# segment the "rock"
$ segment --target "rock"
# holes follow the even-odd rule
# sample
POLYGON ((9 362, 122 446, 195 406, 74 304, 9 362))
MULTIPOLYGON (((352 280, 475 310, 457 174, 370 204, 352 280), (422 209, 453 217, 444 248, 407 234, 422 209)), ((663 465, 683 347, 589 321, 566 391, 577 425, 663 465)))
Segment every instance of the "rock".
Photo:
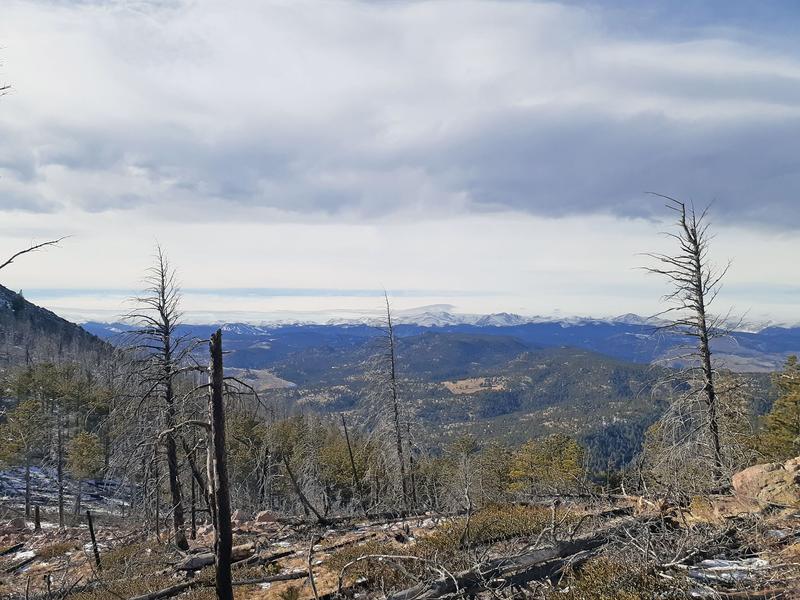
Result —
POLYGON ((754 499, 764 502, 782 505, 795 506, 800 506, 800 457, 788 460, 784 463, 771 463, 755 465, 735 474, 732 479, 733 487, 737 496, 754 499))
POLYGON ((760 513, 764 509, 765 505, 757 500, 752 498, 737 496, 695 496, 692 500, 688 508, 683 514, 683 519, 678 518, 679 523, 684 519, 688 525, 701 523, 714 524, 722 524, 728 519, 739 517, 743 515, 760 513))
POLYGON ((255 517, 255 521, 259 523, 275 523, 278 519, 278 515, 273 512, 265 510, 258 513, 255 517))
POLYGON ((232 513, 231 518, 232 521, 241 522, 251 520, 252 516, 239 508, 232 513))

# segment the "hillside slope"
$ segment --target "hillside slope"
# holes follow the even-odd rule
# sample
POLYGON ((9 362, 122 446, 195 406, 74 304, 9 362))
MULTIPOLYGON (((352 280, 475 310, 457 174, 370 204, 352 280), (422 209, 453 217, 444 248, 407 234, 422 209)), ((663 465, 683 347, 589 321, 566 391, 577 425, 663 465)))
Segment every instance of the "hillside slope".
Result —
POLYGON ((112 349, 110 345, 77 325, 66 320, 47 310, 27 301, 19 294, 0 285, 0 372, 30 362, 57 361, 74 361, 95 363, 112 349))

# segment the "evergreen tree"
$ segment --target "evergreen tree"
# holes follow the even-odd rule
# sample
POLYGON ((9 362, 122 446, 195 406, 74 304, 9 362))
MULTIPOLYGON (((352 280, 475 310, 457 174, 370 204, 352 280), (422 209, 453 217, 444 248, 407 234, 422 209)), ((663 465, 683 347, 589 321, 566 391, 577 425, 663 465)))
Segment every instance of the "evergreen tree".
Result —
POLYGON ((509 475, 512 482, 511 489, 535 495, 541 493, 563 493, 575 489, 584 477, 585 449, 576 441, 565 434, 554 434, 545 438, 532 440, 523 445, 513 456, 509 475))
POLYGON ((96 435, 84 431, 79 433, 70 441, 67 458, 67 469, 74 478, 78 480, 78 488, 75 501, 75 514, 80 513, 82 486, 82 480, 99 476, 104 468, 104 450, 100 438, 96 435))
POLYGON ((764 419, 764 429, 761 436, 761 451, 768 457, 774 460, 782 460, 800 455, 800 365, 796 356, 790 356, 783 371, 775 376, 775 384, 779 391, 779 395, 771 410, 764 419))

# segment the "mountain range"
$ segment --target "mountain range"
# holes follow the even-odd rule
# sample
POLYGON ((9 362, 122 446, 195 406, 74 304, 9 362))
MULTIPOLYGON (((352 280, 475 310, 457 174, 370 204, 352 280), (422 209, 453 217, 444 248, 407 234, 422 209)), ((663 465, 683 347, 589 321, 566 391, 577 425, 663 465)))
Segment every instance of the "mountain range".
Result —
MULTIPOLYGON (((683 336, 659 328, 659 323, 633 315, 610 319, 532 319, 504 313, 492 315, 458 315, 440 306, 414 311, 398 311, 396 322, 398 369, 403 397, 415 419, 421 443, 440 445, 464 432, 514 443, 553 432, 565 432, 582 440, 598 460, 622 465, 640 449, 646 428, 656 420, 668 401, 668 391, 659 386, 670 366, 678 364, 683 336)), ((177 335, 206 340, 218 328, 223 329, 226 367, 258 389, 269 391, 268 399, 284 411, 305 410, 319 413, 342 412, 365 424, 375 415, 370 398, 369 364, 382 351, 380 321, 359 322, 258 324, 240 323, 181 325, 177 335)), ((82 328, 28 302, 21 295, 0 287, 0 337, 7 367, 33 360, 71 360, 85 356, 96 358, 116 345, 125 345, 129 324, 88 322, 82 328)), ((714 342, 714 354, 720 365, 741 373, 756 414, 769 408, 773 393, 767 372, 778 369, 789 354, 800 353, 800 328, 770 327, 754 331, 737 331, 714 342)))
MULTIPOLYGON (((399 311, 395 314, 396 332, 400 338, 425 333, 445 333, 511 337, 529 349, 568 347, 591 351, 621 360, 642 364, 680 365, 686 338, 673 331, 663 329, 661 321, 632 314, 606 319, 580 318, 528 317, 507 313, 483 315, 468 315, 451 312, 449 305, 434 305, 413 310, 399 311)), ((235 351, 229 359, 236 367, 266 368, 289 353, 312 347, 324 347, 336 350, 361 344, 380 334, 381 321, 377 318, 333 320, 323 324, 306 322, 262 324, 235 323, 182 326, 182 333, 205 339, 219 326, 226 335, 226 342, 235 351)), ((762 328, 747 325, 713 341, 713 350, 718 366, 737 372, 768 372, 780 369, 789 355, 800 354, 800 327, 767 326, 762 328)), ((128 327, 122 323, 89 322, 82 326, 97 337, 115 342, 128 327)))

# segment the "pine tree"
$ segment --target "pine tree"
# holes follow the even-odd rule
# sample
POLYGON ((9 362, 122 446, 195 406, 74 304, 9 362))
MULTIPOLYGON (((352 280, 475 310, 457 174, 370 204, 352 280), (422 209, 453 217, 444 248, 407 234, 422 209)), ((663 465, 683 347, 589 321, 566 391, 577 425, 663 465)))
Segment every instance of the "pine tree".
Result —
POLYGON ((775 384, 779 391, 779 395, 772 408, 764 420, 764 429, 761 436, 761 451, 768 457, 774 460, 781 460, 800 455, 800 365, 796 356, 791 356, 787 361, 784 370, 775 376, 775 384))
POLYGON ((11 411, 6 415, 6 421, 0 428, 0 461, 9 465, 25 465, 25 516, 30 518, 31 510, 31 469, 34 458, 41 453, 41 447, 44 443, 45 439, 46 424, 48 416, 43 409, 42 403, 37 399, 26 399, 21 402, 11 411))
POLYGON ((525 492, 535 495, 539 493, 562 493, 576 488, 584 477, 585 450, 578 442, 564 434, 554 434, 545 438, 532 440, 523 445, 513 456, 509 475, 512 481, 511 490, 525 492))
POLYGON ((74 513, 79 515, 81 504, 82 483, 84 479, 96 477, 101 473, 104 467, 104 450, 100 438, 96 435, 85 431, 79 433, 70 441, 67 454, 67 469, 74 478, 78 480, 78 487, 76 495, 74 513))

